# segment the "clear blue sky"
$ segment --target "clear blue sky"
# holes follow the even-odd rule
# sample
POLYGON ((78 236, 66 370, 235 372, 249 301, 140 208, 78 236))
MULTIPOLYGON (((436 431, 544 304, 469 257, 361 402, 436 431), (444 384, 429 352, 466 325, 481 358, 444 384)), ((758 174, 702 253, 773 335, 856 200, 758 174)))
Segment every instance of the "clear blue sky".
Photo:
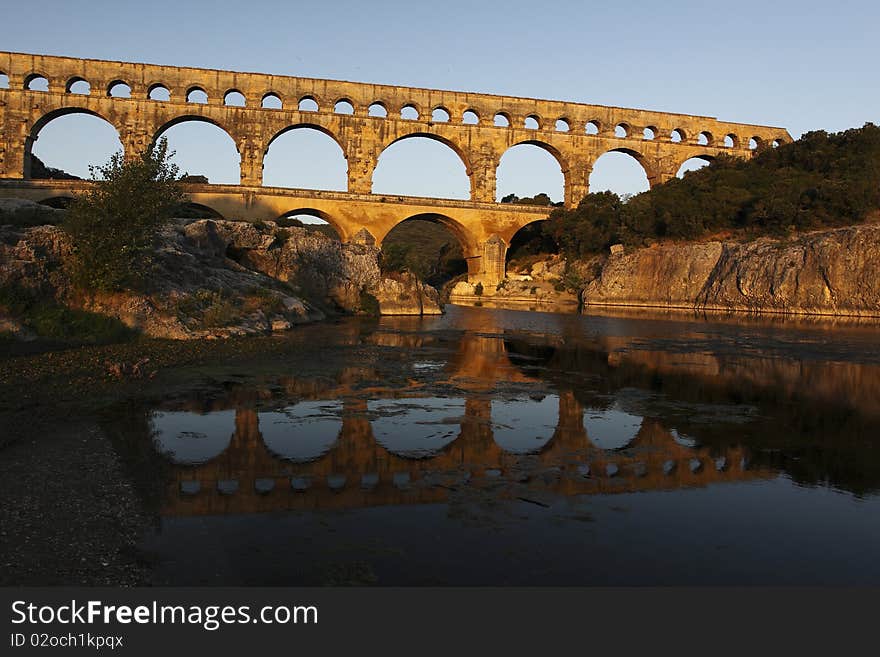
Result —
MULTIPOLYGON (((178 1, 124 2, 45 0, 39 3, 9 2, 4 8, 2 49, 6 50, 286 74, 557 99, 710 115, 726 120, 785 126, 796 137, 812 128, 836 131, 880 120, 880 2, 865 0, 826 3, 742 0, 738 2, 657 1, 648 3, 536 2, 402 2, 178 1)), ((463 170, 455 158, 434 144, 413 140, 401 153, 386 153, 376 175, 376 191, 461 196, 463 170)), ((288 146, 269 153, 266 182, 338 187, 338 151, 322 140, 295 130, 288 146)), ((107 133, 78 117, 44 131, 34 150, 50 164, 84 172, 83 161, 105 159, 107 133)), ((543 190, 559 198, 559 168, 536 148, 506 155, 499 173, 499 193, 533 194, 543 190)), ((205 173, 216 182, 238 173, 223 139, 189 125, 172 139, 181 166, 192 173, 205 173)), ((592 187, 637 192, 641 184, 625 161, 597 167, 592 187)))

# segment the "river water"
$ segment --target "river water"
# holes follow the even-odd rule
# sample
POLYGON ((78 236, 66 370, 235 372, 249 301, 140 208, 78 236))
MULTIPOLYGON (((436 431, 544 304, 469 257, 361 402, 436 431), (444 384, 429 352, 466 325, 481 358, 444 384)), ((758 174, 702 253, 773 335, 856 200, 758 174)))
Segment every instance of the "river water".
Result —
POLYGON ((576 315, 449 306, 444 317, 357 319, 300 329, 283 338, 301 347, 258 369, 239 364, 138 409, 125 408, 108 421, 110 433, 125 436, 120 451, 156 521, 141 545, 154 558, 156 583, 258 585, 625 585, 880 584, 880 329, 870 325, 646 315, 576 315))

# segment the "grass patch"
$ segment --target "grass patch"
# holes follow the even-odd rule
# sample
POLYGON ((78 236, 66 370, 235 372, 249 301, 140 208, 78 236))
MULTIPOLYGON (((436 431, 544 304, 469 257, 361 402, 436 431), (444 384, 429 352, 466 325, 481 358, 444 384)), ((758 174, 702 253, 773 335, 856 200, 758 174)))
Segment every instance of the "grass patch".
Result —
POLYGON ((85 344, 109 344, 128 341, 135 335, 134 331, 115 318, 96 313, 68 308, 54 301, 39 297, 35 292, 16 286, 2 286, 0 290, 0 307, 17 319, 28 329, 39 337, 66 342, 85 344))

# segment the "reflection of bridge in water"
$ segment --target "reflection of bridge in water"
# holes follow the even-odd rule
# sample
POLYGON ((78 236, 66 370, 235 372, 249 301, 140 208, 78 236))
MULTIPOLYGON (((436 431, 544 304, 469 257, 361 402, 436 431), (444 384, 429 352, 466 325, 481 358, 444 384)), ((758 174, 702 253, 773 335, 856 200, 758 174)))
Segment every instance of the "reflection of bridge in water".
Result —
MULTIPOLYGON (((458 353, 443 363, 445 382, 458 390, 438 398, 416 381, 401 388, 358 387, 382 379, 371 367, 352 367, 342 371, 335 383, 279 379, 275 391, 243 388, 223 400, 172 407, 154 416, 160 445, 165 451, 179 452, 163 514, 175 516, 443 502, 461 486, 491 487, 497 497, 533 500, 543 497, 672 489, 769 477, 770 470, 750 469, 748 450, 738 446, 711 449, 697 446, 656 419, 634 415, 616 408, 596 409, 582 403, 570 389, 551 393, 510 363, 503 338, 468 333, 458 346, 458 353), (188 462, 184 449, 175 450, 174 422, 181 410, 188 416, 187 427, 198 433, 199 418, 213 428, 214 438, 201 442, 203 452, 188 462), (258 407, 279 393, 290 402, 281 409, 258 407), (499 380, 512 384, 517 391, 499 394, 494 387, 499 380)), ((379 332, 371 337, 373 344, 417 347, 422 335, 379 332)))

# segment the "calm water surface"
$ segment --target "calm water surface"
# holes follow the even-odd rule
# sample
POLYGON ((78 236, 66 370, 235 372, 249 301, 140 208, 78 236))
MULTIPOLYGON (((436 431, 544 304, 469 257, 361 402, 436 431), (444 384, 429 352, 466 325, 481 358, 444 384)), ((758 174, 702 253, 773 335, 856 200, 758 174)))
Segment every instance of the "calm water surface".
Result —
POLYGON ((156 557, 156 582, 178 584, 578 585, 705 584, 880 584, 880 328, 868 326, 666 318, 587 316, 450 307, 445 317, 356 320, 304 329, 282 339, 303 342, 302 355, 251 371, 240 366, 145 408, 120 410, 108 429, 126 438, 122 452, 157 520, 142 546, 156 557))

